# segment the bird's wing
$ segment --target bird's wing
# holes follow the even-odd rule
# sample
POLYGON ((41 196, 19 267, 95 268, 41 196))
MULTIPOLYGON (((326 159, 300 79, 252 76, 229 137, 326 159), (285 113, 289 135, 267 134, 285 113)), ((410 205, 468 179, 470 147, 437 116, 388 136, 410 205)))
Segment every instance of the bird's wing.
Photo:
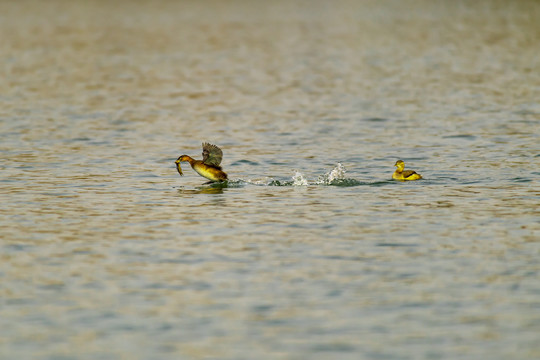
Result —
POLYGON ((221 149, 218 147, 214 145, 207 143, 203 143, 202 145, 203 149, 203 153, 202 154, 203 158, 202 161, 204 164, 219 167, 220 163, 221 163, 223 154, 221 149))
POLYGON ((416 174, 416 172, 412 170, 406 170, 402 172, 403 177, 406 178, 407 178, 415 174, 416 174))

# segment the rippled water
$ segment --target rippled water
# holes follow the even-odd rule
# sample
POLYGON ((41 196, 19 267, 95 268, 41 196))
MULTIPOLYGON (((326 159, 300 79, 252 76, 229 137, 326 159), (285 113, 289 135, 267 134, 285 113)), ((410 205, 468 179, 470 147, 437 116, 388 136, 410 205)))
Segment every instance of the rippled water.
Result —
POLYGON ((314 2, 166 1, 66 2, 0 2, 0 104, 0 233, 0 358, 113 359, 125 358, 292 359, 540 359, 540 185, 540 58, 538 50, 540 6, 536 1, 497 2, 365 1, 314 2), (226 184, 202 185, 206 181, 187 167, 180 178, 173 161, 183 153, 200 159, 202 141, 214 142, 224 150, 223 166, 231 180, 226 184), (397 158, 424 176, 424 180, 404 183, 390 180, 397 158))

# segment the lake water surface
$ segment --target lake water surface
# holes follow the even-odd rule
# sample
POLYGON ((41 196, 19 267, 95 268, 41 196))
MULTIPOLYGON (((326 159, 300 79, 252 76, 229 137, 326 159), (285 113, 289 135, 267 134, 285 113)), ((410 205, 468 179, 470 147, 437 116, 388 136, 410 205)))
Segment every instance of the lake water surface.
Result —
POLYGON ((179 1, 52 2, 0 2, 0 347, 1 359, 540 359, 540 62, 540 3, 532 1, 179 1), (223 167, 231 180, 225 185, 201 185, 206 181, 185 164, 183 178, 175 171, 174 160, 183 153, 199 159, 203 140, 219 145, 224 151, 223 167), (425 177, 419 182, 395 182, 390 178, 398 158, 425 177))

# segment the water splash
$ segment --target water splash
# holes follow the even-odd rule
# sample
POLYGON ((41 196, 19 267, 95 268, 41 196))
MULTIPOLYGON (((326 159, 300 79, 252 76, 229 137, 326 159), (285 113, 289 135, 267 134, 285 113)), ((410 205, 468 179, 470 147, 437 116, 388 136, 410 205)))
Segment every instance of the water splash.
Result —
POLYGON ((328 172, 323 175, 319 176, 317 181, 316 184, 329 185, 330 185, 342 182, 347 179, 345 177, 346 169, 341 163, 337 163, 336 167, 329 172, 328 172))
POLYGON ((362 185, 368 185, 368 184, 351 178, 347 178, 346 175, 347 170, 341 163, 337 163, 337 165, 330 171, 318 177, 317 181, 310 183, 299 170, 295 170, 294 174, 290 180, 281 181, 273 178, 257 179, 247 179, 229 180, 229 184, 233 184, 240 186, 248 184, 262 186, 303 186, 314 185, 337 186, 342 186, 346 187, 362 185))
POLYGON ((298 171, 297 170, 292 178, 293 181, 292 186, 306 186, 308 185, 308 181, 304 178, 303 174, 302 174, 298 171))

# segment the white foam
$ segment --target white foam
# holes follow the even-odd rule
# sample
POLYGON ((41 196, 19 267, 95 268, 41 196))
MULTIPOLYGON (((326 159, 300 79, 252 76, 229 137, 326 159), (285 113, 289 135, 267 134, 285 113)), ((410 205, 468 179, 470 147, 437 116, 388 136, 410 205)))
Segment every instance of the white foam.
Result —
POLYGON ((333 181, 338 180, 344 180, 345 178, 346 169, 341 163, 337 163, 336 167, 329 172, 326 173, 318 178, 317 183, 318 184, 323 184, 327 185, 332 183, 333 181))
POLYGON ((302 174, 298 171, 297 170, 292 178, 293 182, 292 186, 306 186, 308 185, 308 181, 304 178, 303 174, 302 174))
POLYGON ((330 183, 335 180, 341 180, 345 179, 345 175, 346 171, 345 167, 340 163, 337 163, 337 165, 328 175, 328 182, 330 182, 330 183))

